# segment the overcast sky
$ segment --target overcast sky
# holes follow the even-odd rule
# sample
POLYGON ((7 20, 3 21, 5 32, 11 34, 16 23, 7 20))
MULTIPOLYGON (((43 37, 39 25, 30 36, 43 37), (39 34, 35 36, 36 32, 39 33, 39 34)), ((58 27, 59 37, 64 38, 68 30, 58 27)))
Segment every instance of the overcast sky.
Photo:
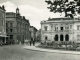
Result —
MULTIPOLYGON (((55 14, 51 12, 48 11, 50 10, 46 8, 48 7, 47 3, 45 3, 45 0, 0 0, 0 5, 5 5, 6 11, 7 12, 15 12, 16 7, 19 7, 21 15, 26 17, 26 19, 29 19, 30 25, 31 25, 37 28, 38 29, 42 28, 41 27, 40 22, 44 20, 47 20, 50 16, 52 18, 56 17, 60 17, 60 14, 56 13, 58 14, 55 14)), ((62 18, 64 15, 63 13, 62 18)))

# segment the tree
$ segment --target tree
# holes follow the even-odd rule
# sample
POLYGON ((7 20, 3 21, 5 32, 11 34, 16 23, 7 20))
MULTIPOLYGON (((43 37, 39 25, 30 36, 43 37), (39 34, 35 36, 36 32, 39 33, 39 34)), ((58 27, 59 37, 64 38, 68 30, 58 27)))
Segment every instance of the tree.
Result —
POLYGON ((45 2, 50 6, 46 8, 50 9, 50 12, 54 12, 55 13, 59 12, 60 13, 64 12, 65 13, 65 17, 69 17, 74 18, 74 16, 77 16, 75 15, 80 14, 80 0, 75 0, 71 1, 67 0, 52 0, 54 1, 50 0, 45 0, 45 2))

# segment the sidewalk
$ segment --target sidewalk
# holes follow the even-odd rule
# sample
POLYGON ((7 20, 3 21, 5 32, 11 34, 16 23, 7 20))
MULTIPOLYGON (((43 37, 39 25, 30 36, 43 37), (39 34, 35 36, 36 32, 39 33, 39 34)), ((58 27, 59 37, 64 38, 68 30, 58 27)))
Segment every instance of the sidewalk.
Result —
POLYGON ((80 52, 78 51, 66 51, 60 50, 56 50, 52 49, 54 50, 50 49, 40 48, 38 46, 39 44, 34 45, 36 46, 28 46, 30 45, 22 47, 25 49, 37 51, 45 52, 56 53, 69 54, 80 55, 80 52))

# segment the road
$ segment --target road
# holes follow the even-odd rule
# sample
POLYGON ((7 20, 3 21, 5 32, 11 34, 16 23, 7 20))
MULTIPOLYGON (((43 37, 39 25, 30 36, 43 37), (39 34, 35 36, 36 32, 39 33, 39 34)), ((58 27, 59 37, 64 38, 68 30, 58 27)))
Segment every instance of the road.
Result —
POLYGON ((23 47, 27 45, 6 45, 8 46, 3 46, 1 47, 0 45, 0 60, 80 60, 80 55, 64 54, 54 53, 45 52, 35 51, 24 49, 23 47))

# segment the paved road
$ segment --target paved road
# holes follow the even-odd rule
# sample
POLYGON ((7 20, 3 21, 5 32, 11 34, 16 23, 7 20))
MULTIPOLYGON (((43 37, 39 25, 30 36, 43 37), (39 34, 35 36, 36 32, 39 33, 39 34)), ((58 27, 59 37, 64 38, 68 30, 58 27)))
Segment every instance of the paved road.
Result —
POLYGON ((52 53, 46 52, 41 52, 37 51, 27 50, 23 48, 25 45, 9 45, 11 46, 6 46, 0 47, 0 60, 80 60, 80 55, 76 55, 66 54, 52 53))

